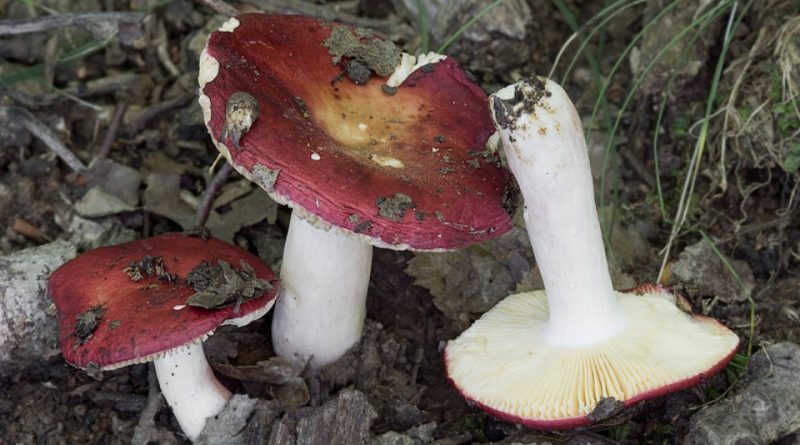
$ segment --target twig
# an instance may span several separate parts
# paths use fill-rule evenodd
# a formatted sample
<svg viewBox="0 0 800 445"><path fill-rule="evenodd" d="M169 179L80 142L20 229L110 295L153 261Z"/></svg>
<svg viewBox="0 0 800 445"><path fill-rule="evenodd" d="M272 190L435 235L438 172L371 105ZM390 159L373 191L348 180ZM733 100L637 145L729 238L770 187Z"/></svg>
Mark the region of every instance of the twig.
<svg viewBox="0 0 800 445"><path fill-rule="evenodd" d="M128 105L124 102L117 105L114 112L112 119L99 149L96 155L95 159L101 159L107 156L116 137L120 125L127 109Z"/></svg>
<svg viewBox="0 0 800 445"><path fill-rule="evenodd" d="M126 126L125 131L126 134L135 134L142 130L151 120L156 118L162 114L174 108L184 106L194 97L194 93L185 93L174 98L157 103L140 111L138 115Z"/></svg>
<svg viewBox="0 0 800 445"><path fill-rule="evenodd" d="M41 122L32 114L27 110L23 108L11 106L0 106L0 122L13 119L19 122L23 126L32 134L39 139L53 151L58 156L75 172L83 172L87 168L80 159L76 156L61 142L56 134L48 127Z"/></svg>
<svg viewBox="0 0 800 445"><path fill-rule="evenodd" d="M148 384L149 386L147 403L141 413L138 424L135 428L131 441L131 445L145 445L155 440L159 439L158 431L155 425L154 418L158 412L162 407L164 402L160 390L153 364L151 363L148 368Z"/></svg>
<svg viewBox="0 0 800 445"><path fill-rule="evenodd" d="M71 81L65 87L59 88L48 85L49 92L41 94L30 94L18 89L7 89L3 93L8 95L15 103L31 108L46 106L61 100L73 100L98 112L102 111L102 107L84 101L79 98L123 91L141 90L149 79L146 75L131 73L111 74L107 77L90 80L85 82Z"/></svg>
<svg viewBox="0 0 800 445"><path fill-rule="evenodd" d="M163 41L157 45L156 53L159 60L172 77L177 77L182 73L175 64L174 64L170 58L169 52L166 41Z"/></svg>
<svg viewBox="0 0 800 445"><path fill-rule="evenodd" d="M623 159L627 162L637 176L651 189L655 187L655 180L653 176L640 160L633 155L629 150L623 149L618 151Z"/></svg>
<svg viewBox="0 0 800 445"><path fill-rule="evenodd" d="M208 218L213 204L215 195L229 175L232 169L232 165L229 163L225 163L208 183L197 209L195 224L196 227L202 227Z"/></svg>
<svg viewBox="0 0 800 445"><path fill-rule="evenodd" d="M0 36L25 34L38 32L70 26L78 26L94 28L112 23L140 23L146 15L142 13L130 12L111 12L107 13L86 13L51 15L31 19L13 20L4 20L0 21Z"/></svg>
<svg viewBox="0 0 800 445"><path fill-rule="evenodd" d="M238 15L239 11L235 8L222 0L201 0L202 2L215 11L220 14L227 17L232 17Z"/></svg>

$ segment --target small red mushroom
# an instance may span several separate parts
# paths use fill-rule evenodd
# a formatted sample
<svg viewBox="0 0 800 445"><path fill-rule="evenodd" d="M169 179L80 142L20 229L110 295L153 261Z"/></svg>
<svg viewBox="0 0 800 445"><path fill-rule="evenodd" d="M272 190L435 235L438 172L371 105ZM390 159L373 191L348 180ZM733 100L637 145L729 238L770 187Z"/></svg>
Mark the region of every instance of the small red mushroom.
<svg viewBox="0 0 800 445"><path fill-rule="evenodd" d="M491 105L510 168L518 181L525 204L525 222L546 290L516 294L500 302L445 348L447 377L466 399L499 418L535 428L560 429L583 426L640 401L689 387L722 370L735 353L740 342L736 334L714 319L685 312L686 303L666 288L649 284L625 293L612 289L594 199L593 184L581 121L564 90L550 80L540 78L523 80L491 95Z"/></svg>
<svg viewBox="0 0 800 445"><path fill-rule="evenodd" d="M183 430L193 440L202 430L207 417L219 414L232 394L215 379L203 352L202 341L223 324L242 326L266 314L272 306L277 292L277 282L273 273L258 258L235 246L213 238L202 238L173 233L88 251L63 265L50 276L48 290L58 310L61 349L65 360L76 367L91 371L112 370L132 364L153 361L162 392Z"/></svg>
<svg viewBox="0 0 800 445"><path fill-rule="evenodd" d="M451 250L502 235L511 228L512 182L509 172L500 166L498 154L486 148L487 139L494 131L484 92L468 78L454 60L433 53L417 58L400 52L394 45L365 30L311 17L247 14L231 19L211 35L201 57L199 72L200 96L207 127L218 149L241 174L260 185L277 201L293 207L281 271L283 287L273 318L273 344L280 355L310 360L313 368L335 360L359 339L363 324L373 245L392 249Z"/></svg>

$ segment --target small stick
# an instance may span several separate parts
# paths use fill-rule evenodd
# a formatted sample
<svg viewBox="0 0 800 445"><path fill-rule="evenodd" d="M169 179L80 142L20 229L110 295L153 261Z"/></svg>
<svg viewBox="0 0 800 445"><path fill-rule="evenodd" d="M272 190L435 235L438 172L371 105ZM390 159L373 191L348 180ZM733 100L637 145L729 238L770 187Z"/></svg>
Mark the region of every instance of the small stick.
<svg viewBox="0 0 800 445"><path fill-rule="evenodd" d="M215 11L220 14L227 17L232 17L240 14L240 12L234 7L228 4L223 0L202 0L202 2Z"/></svg>
<svg viewBox="0 0 800 445"><path fill-rule="evenodd" d="M109 13L90 13L64 14L53 16L45 16L31 19L13 20L4 20L0 21L0 36L24 34L63 28L69 26L81 26L87 28L95 27L107 23L139 23L146 15L142 13L126 12L111 12Z"/></svg>
<svg viewBox="0 0 800 445"><path fill-rule="evenodd" d="M43 142L75 172L84 172L87 168L80 159L76 156L61 142L56 134L48 127L41 122L32 114L27 110L23 108L11 106L0 106L0 121L8 120L12 119L16 120L32 134Z"/></svg>
<svg viewBox="0 0 800 445"><path fill-rule="evenodd" d="M80 99L82 97L96 96L100 94L139 89L145 81L145 75L132 73L119 73L85 82L69 81L66 86L41 94L31 94L17 90L11 90L3 91L16 103L31 108L43 107L64 99L73 100L98 112L102 111L101 107L91 104Z"/></svg>
<svg viewBox="0 0 800 445"><path fill-rule="evenodd" d="M158 440L159 436L154 420L155 416L162 407L164 402L160 390L153 364L151 362L148 366L148 399L144 409L141 411L138 425L135 427L131 442L132 445L144 445L149 443L154 440Z"/></svg>
<svg viewBox="0 0 800 445"><path fill-rule="evenodd" d="M101 145L96 155L95 159L101 159L107 156L115 139L119 128L128 106L128 104L123 102L117 105L116 107L109 126Z"/></svg>
<svg viewBox="0 0 800 445"><path fill-rule="evenodd" d="M204 226L209 216L214 200L216 194L229 175L232 169L232 165L229 163L225 163L208 183L207 187L202 196L200 203L197 208L195 223L196 228Z"/></svg>
<svg viewBox="0 0 800 445"><path fill-rule="evenodd" d="M145 127L149 121L174 108L181 107L190 101L194 97L194 93L185 93L170 99L155 104L141 111L135 119L127 125L125 129L126 133L135 134Z"/></svg>
<svg viewBox="0 0 800 445"><path fill-rule="evenodd" d="M651 189L655 187L655 178L643 164L640 160L635 157L628 149L623 149L618 151L622 157L629 165L637 176Z"/></svg>

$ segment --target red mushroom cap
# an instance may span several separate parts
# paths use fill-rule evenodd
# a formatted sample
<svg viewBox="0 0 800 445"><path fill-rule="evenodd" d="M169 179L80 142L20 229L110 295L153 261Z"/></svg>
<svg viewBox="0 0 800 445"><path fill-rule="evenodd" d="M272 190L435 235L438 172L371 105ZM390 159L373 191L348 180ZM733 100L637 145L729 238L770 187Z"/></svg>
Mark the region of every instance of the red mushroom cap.
<svg viewBox="0 0 800 445"><path fill-rule="evenodd" d="M51 275L48 290L57 308L60 327L60 343L65 360L82 369L93 366L103 369L113 369L133 363L150 361L165 351L191 343L211 333L221 324L265 312L273 305L277 290L275 275L259 258L235 246L213 238L204 239L177 233L172 233L141 240L91 250L64 264ZM238 270L245 261L257 277L273 284L260 296L216 309L206 309L189 306L180 308L195 291L186 279L190 272L204 261L216 265L221 259ZM130 266L146 259L153 266L154 274L144 274L134 282Z"/></svg>
<svg viewBox="0 0 800 445"><path fill-rule="evenodd" d="M240 173L262 186L277 201L291 205L303 218L326 227L330 225L356 233L372 244L400 249L435 250L458 248L506 233L512 225L509 213L513 213L512 182L509 172L500 166L497 154L486 149L486 141L495 130L488 110L486 94L449 58L414 71L391 95L382 89L387 79L372 72L365 85L358 85L342 74L349 57L335 64L326 42L334 30L341 34L342 28L365 42L379 38L346 26L310 17L255 14L238 16L211 35L201 62L201 72L210 63L212 75L201 74L201 104L210 105L210 118L206 109L207 127L220 150ZM257 118L235 145L224 131L227 99L239 92L249 93L258 103Z"/></svg>

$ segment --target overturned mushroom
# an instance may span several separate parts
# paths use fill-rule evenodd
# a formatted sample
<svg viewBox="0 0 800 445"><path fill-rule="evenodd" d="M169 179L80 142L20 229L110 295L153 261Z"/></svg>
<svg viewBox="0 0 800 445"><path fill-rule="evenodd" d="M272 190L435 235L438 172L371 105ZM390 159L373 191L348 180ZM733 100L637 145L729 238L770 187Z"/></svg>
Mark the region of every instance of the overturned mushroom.
<svg viewBox="0 0 800 445"><path fill-rule="evenodd" d="M499 418L536 428L557 429L581 426L643 400L692 386L721 370L733 356L739 343L738 336L714 319L685 312L679 296L657 285L645 285L631 291L617 292L611 286L594 199L592 178L580 119L564 90L549 80L538 78L519 82L492 95L491 106L510 166L519 184L525 203L525 221L546 290L512 295L502 301L445 348L447 375L456 388L470 401Z"/></svg>

